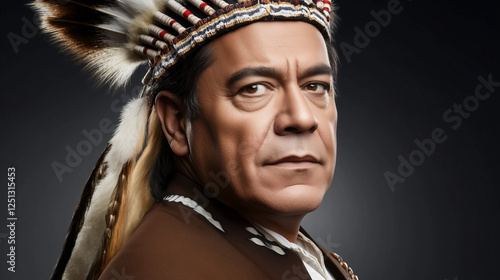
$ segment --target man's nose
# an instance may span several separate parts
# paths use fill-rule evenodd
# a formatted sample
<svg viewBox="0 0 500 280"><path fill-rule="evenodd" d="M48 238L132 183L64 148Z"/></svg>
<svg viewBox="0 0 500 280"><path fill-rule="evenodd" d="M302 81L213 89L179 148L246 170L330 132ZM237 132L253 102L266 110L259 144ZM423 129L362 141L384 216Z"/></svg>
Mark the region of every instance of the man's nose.
<svg viewBox="0 0 500 280"><path fill-rule="evenodd" d="M296 134L298 133L313 132L318 128L318 121L310 107L310 103L298 85L286 87L280 97L278 105L279 106L274 125L275 132L279 135Z"/></svg>

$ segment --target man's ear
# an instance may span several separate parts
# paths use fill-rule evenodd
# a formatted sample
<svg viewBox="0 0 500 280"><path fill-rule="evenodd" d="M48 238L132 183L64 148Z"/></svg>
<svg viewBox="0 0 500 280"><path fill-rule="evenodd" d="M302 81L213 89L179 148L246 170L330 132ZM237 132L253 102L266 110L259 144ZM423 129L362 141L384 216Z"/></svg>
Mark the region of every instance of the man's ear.
<svg viewBox="0 0 500 280"><path fill-rule="evenodd" d="M155 105L157 114L161 123L162 129L171 148L174 153L179 156L184 156L189 153L189 149L185 125L186 119L186 114L183 103L177 96L168 91L160 91L157 96Z"/></svg>

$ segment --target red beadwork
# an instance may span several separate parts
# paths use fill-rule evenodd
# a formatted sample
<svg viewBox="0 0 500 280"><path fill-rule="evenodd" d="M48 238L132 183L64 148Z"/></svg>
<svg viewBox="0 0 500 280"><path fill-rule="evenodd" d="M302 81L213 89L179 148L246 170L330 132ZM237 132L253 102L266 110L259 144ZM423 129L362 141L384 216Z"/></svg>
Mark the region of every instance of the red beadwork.
<svg viewBox="0 0 500 280"><path fill-rule="evenodd" d="M193 15L192 14L189 10L186 9L183 13L183 17L186 19L188 19L189 15Z"/></svg>

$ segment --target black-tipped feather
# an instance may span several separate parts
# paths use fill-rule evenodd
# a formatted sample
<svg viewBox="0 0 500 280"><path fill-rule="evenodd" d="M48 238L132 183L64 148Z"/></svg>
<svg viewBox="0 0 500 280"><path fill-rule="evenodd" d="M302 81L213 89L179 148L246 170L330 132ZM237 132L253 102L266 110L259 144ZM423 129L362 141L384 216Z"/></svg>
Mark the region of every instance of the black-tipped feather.
<svg viewBox="0 0 500 280"><path fill-rule="evenodd" d="M61 45L62 49L74 56L77 60L86 64L86 69L91 71L100 84L106 83L115 88L125 85L139 64L148 63L148 57L138 54L134 50L134 46L138 44L137 39L140 33L144 33L148 22L144 20L144 14L152 14L156 9L155 0L144 0L140 1L132 0L61 0L57 1L41 0L35 0L32 6L39 14L43 33L48 33L53 41Z"/></svg>
<svg viewBox="0 0 500 280"><path fill-rule="evenodd" d="M85 215L91 202L92 195L96 186L106 173L106 166L104 163L104 159L111 147L108 143L105 150L98 160L92 173L86 184L81 196L79 204L76 208L70 225L69 230L64 243L62 252L54 269L53 275L51 277L52 280L58 280L62 279L63 274L73 251L77 237L83 225Z"/></svg>

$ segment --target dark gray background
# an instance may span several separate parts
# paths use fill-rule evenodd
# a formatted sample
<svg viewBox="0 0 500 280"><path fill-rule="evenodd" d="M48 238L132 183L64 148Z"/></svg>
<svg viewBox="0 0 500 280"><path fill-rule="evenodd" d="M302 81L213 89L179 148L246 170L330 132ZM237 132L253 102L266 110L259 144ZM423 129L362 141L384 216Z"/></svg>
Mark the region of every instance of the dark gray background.
<svg viewBox="0 0 500 280"><path fill-rule="evenodd" d="M494 18L500 16L497 1L417 1L401 0L402 9L358 54L350 55L350 60L339 50L342 63L338 85L340 96L337 100L339 113L337 169L332 187L320 208L305 219L304 225L319 242L329 249L340 253L362 279L448 280L497 279L500 247L499 236L499 127L499 88L478 106L456 131L443 118L443 113L473 94L478 83L477 77L492 74L493 80L500 81L499 52L500 47L499 26ZM81 130L97 129L101 120L108 118L116 125L118 115L111 104L123 105L121 97L127 98L136 93L137 88L130 86L114 95L106 94L106 89L93 87L88 73L82 73L69 57L62 55L38 32L23 32L24 19L33 23L33 14L25 5L26 1L9 1L1 9L2 99L1 106L2 142L1 149L3 174L6 178L7 167L15 166L17 190L16 273L7 272L6 211L6 179L0 194L0 271L1 279L47 279L58 257L73 211L85 182L111 133L103 133L104 139L69 173L65 173L59 181L50 165L56 161L64 164L68 146L74 149L86 139ZM397 172L399 154L405 158L416 148L414 140L429 138L434 127L443 129L447 137L404 182L396 184L394 193L389 187L384 177L384 171ZM337 44L343 42L354 46L355 25L363 29L373 18L369 11L385 9L389 1L355 1L339 0L338 5L340 18ZM24 37L26 42L19 45L17 53L8 38L8 33ZM138 85L143 71L138 72L131 85Z"/></svg>

